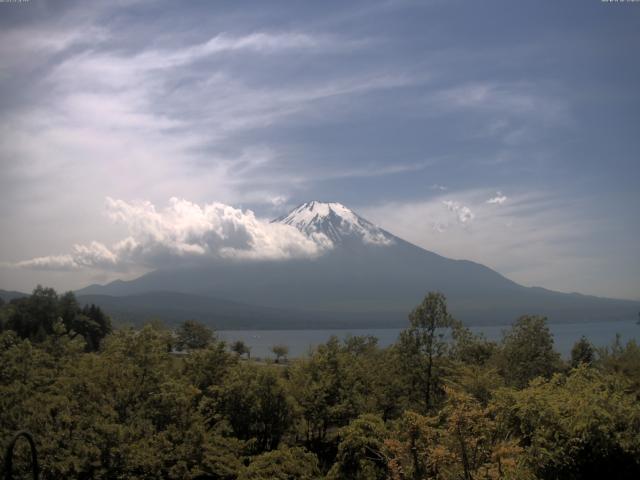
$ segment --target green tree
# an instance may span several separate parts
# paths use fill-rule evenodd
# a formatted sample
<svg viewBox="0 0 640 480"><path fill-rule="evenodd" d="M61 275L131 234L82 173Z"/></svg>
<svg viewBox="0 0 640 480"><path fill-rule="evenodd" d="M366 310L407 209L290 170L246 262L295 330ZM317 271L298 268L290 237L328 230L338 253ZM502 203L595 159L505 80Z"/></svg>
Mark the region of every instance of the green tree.
<svg viewBox="0 0 640 480"><path fill-rule="evenodd" d="M376 372L371 367L376 344L363 348L364 342L353 339L347 341L347 345L342 345L335 335L324 344L318 346L309 358L296 360L287 371L290 381L290 389L302 412L303 425L302 430L308 446L319 455L322 464L326 459L323 449L333 449L334 438L329 438L329 433L337 427L345 426L360 414L375 409L371 402L375 401L374 389L377 382L374 380Z"/></svg>
<svg viewBox="0 0 640 480"><path fill-rule="evenodd" d="M47 334L52 332L53 326L58 317L58 296L54 289L50 288L46 288L39 285L33 291L31 296L18 299L13 303L13 308L7 322L6 328L14 330L20 337L38 341L43 341Z"/></svg>
<svg viewBox="0 0 640 480"><path fill-rule="evenodd" d="M640 398L640 347L634 338L623 345L619 335L616 335L615 339L611 346L599 349L597 365L603 370L613 374L620 378L625 382L629 384L630 389Z"/></svg>
<svg viewBox="0 0 640 480"><path fill-rule="evenodd" d="M328 480L352 479L357 480L382 480L387 478L387 456L383 453L384 447L384 440L386 436L386 428L382 419L378 416L371 414L366 414L357 418L347 426L341 429L339 435L340 441L335 463L330 470L327 476Z"/></svg>
<svg viewBox="0 0 640 480"><path fill-rule="evenodd" d="M531 382L530 386L519 391L505 389L498 392L495 403L498 416L503 417L510 425L510 429L522 438L529 464L539 478L586 479L595 478L640 479L640 407L634 394L627 391L628 385L614 375L606 374L582 364L567 375L557 373L550 379L539 378Z"/></svg>
<svg viewBox="0 0 640 480"><path fill-rule="evenodd" d="M194 320L187 320L182 322L176 331L176 340L175 345L178 350L188 350L188 351L206 348L208 346L212 343L215 337L213 332L205 325Z"/></svg>
<svg viewBox="0 0 640 480"><path fill-rule="evenodd" d="M452 333L452 342L450 354L453 360L470 365L484 365L497 353L497 344L484 338L482 334L473 334L470 329L466 327L460 322L453 322L451 331Z"/></svg>
<svg viewBox="0 0 640 480"><path fill-rule="evenodd" d="M492 407L485 407L468 394L446 387L447 399L441 411L436 415L427 417L411 411L406 411L400 421L395 424L390 436L385 442L390 478L394 480L421 480L426 478L441 480L502 479L533 479L532 475L526 464L523 450L518 444L517 439L510 438L510 433L495 415Z"/></svg>
<svg viewBox="0 0 640 480"><path fill-rule="evenodd" d="M227 352L225 343L221 341L217 341L205 348L196 350L192 352L182 360L182 373L188 381L202 392L206 392L209 387L221 384L228 373L230 368L237 363L237 357Z"/></svg>
<svg viewBox="0 0 640 480"><path fill-rule="evenodd" d="M299 447L282 447L275 450L253 457L248 467L242 471L238 477L238 480L314 480L322 478L319 468L317 456Z"/></svg>
<svg viewBox="0 0 640 480"><path fill-rule="evenodd" d="M253 454L277 448L283 436L292 424L294 412L292 402L286 390L283 379L278 369L249 363L240 363L231 368L223 384L210 386L208 393L209 399L205 406L209 424L213 426L225 421L229 424L235 436L241 440L248 442L248 448Z"/></svg>
<svg viewBox="0 0 640 480"><path fill-rule="evenodd" d="M390 479L395 480L434 478L434 472L430 469L431 463L428 450L429 446L434 444L431 439L435 438L433 434L435 431L428 422L428 418L410 410L406 410L398 421L393 424L393 428L385 442L385 450Z"/></svg>
<svg viewBox="0 0 640 480"><path fill-rule="evenodd" d="M425 409L431 409L434 404L434 397L440 385L442 371L440 362L446 351L447 345L445 338L446 330L454 325L454 321L448 312L444 295L440 293L430 292L416 308L409 314L410 326L400 333L398 345L405 372L409 378L410 390L417 393Z"/></svg>
<svg viewBox="0 0 640 480"><path fill-rule="evenodd" d="M274 345L271 350L276 356L276 363L279 363L280 359L283 358L286 360L286 358L289 353L289 347L285 345L280 344L278 345Z"/></svg>
<svg viewBox="0 0 640 480"><path fill-rule="evenodd" d="M435 463L444 478L472 480L476 478L496 479L509 478L518 479L533 478L525 464L521 448L515 440L509 438L509 432L496 419L491 407L484 407L478 400L463 392L448 387L447 392L447 401L441 413L442 422L440 442L440 451L436 456Z"/></svg>
<svg viewBox="0 0 640 480"><path fill-rule="evenodd" d="M595 359L595 350L593 346L586 338L587 337L582 336L573 346L571 352L571 358L570 363L572 368L575 368L584 363L589 366L591 366Z"/></svg>
<svg viewBox="0 0 640 480"><path fill-rule="evenodd" d="M453 368L448 379L447 384L460 390L472 396L483 405L487 405L492 398L494 394L499 388L504 387L504 379L493 366L486 365L466 364L461 364Z"/></svg>
<svg viewBox="0 0 640 480"><path fill-rule="evenodd" d="M234 352L239 356L241 356L245 354L247 355L248 359L250 359L250 347L249 347L241 340L237 340L232 343L230 348Z"/></svg>
<svg viewBox="0 0 640 480"><path fill-rule="evenodd" d="M562 366L560 356L553 348L553 338L548 328L545 317L535 316L521 316L509 331L505 333L502 342L502 349L499 360L500 369L508 384L521 388L525 386L533 379L539 376L548 378Z"/></svg>
<svg viewBox="0 0 640 480"><path fill-rule="evenodd" d="M54 289L43 287L39 285L29 297L17 299L4 311L4 328L13 330L23 338L28 338L33 341L42 342L51 334L59 335L59 331L54 333L54 325L59 322L63 324L67 335L73 338L80 336L85 339L87 352L97 350L102 340L111 330L111 323L109 317L98 307L93 305L80 308L74 294L70 291L58 297Z"/></svg>

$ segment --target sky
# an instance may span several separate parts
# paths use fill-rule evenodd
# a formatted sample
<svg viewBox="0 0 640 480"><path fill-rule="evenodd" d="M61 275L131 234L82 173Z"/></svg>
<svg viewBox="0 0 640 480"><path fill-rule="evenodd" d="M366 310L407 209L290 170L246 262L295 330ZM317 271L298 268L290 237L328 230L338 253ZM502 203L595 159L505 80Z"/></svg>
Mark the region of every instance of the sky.
<svg viewBox="0 0 640 480"><path fill-rule="evenodd" d="M0 289L30 291L38 283L64 290L140 275L167 262L190 261L203 255L233 256L245 261L321 255L323 244L268 222L304 201L338 201L399 237L447 257L478 261L524 285L621 298L640 299L640 61L640 2L564 1L483 1L249 2L113 0L102 2L32 0L0 3Z"/></svg>

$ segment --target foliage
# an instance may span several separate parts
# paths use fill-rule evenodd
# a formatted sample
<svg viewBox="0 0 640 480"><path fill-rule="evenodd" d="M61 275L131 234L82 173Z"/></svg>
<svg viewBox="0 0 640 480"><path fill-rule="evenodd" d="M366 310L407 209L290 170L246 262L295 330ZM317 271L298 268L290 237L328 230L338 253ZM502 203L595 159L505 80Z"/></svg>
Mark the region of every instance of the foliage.
<svg viewBox="0 0 640 480"><path fill-rule="evenodd" d="M577 368L580 364L584 364L591 366L595 359L595 350L592 344L583 336L576 342L572 348L571 353L570 364L572 368Z"/></svg>
<svg viewBox="0 0 640 480"><path fill-rule="evenodd" d="M235 437L247 442L248 448L251 452L261 452L277 448L282 437L291 425L293 405L287 393L279 371L269 367L241 363L232 367L227 375L224 383L211 386L208 390L209 400L206 405L207 420L210 425L215 425L225 421L231 428Z"/></svg>
<svg viewBox="0 0 640 480"><path fill-rule="evenodd" d="M318 460L315 455L299 447L283 447L254 457L249 465L238 477L239 480L288 480L292 479L301 480L314 480L322 477L318 464Z"/></svg>
<svg viewBox="0 0 640 480"><path fill-rule="evenodd" d="M221 384L228 373L230 368L237 363L237 358L226 351L226 344L220 341L216 341L205 348L193 351L183 359L181 372L185 379L198 388L201 392L205 392L212 386Z"/></svg>
<svg viewBox="0 0 640 480"><path fill-rule="evenodd" d="M511 430L521 438L527 454L527 461L541 478L581 479L586 478L638 478L640 474L640 407L634 395L628 392L625 384L613 377L589 368L583 364L567 375L555 374L549 381L539 377L529 387L520 391L506 390L500 393L497 403L501 415L509 422Z"/></svg>
<svg viewBox="0 0 640 480"><path fill-rule="evenodd" d="M383 420L378 415L366 414L357 418L347 426L341 429L339 434L340 440L335 462L327 476L327 480L338 480L346 478L357 480L384 480L387 476L387 465L386 458L383 452L384 440L386 433L386 428Z"/></svg>
<svg viewBox="0 0 640 480"><path fill-rule="evenodd" d="M231 350L237 354L239 356L246 354L249 359L250 357L250 349L243 341L239 340L237 340L231 344Z"/></svg>
<svg viewBox="0 0 640 480"><path fill-rule="evenodd" d="M81 309L72 291L59 296L54 289L37 286L31 296L15 299L8 304L0 306L0 327L16 332L22 338L27 338L38 343L44 340L50 335L58 335L65 334L73 338L79 335L85 340L87 352L97 350L102 340L112 330L110 318L98 307L94 305L85 305ZM58 330L54 333L54 326L60 322L64 327L64 332Z"/></svg>
<svg viewBox="0 0 640 480"><path fill-rule="evenodd" d="M451 357L455 360L464 364L473 365L484 365L497 353L498 347L495 342L486 340L482 334L474 334L466 327L459 322L452 323L452 334Z"/></svg>
<svg viewBox="0 0 640 480"><path fill-rule="evenodd" d="M618 338L610 347L594 351L585 340L575 344L571 369L563 367L543 318L522 317L498 344L475 335L448 315L442 295L430 294L411 315L411 324L395 345L382 349L371 335L330 339L304 357L276 365L239 357L248 353L240 341L231 351L203 325L185 322L177 334L185 353L176 353L174 333L153 323L139 329L110 330L108 318L98 307L79 307L72 294L57 295L53 290L39 287L32 296L0 306L0 448L17 430L28 429L36 439L44 479L72 478L97 479L377 479L414 480L640 478L640 348L634 340L623 345ZM29 463L24 448L18 447L16 470Z"/></svg>
<svg viewBox="0 0 640 480"><path fill-rule="evenodd" d="M289 353L289 347L285 345L274 345L271 350L276 356L276 363L279 363L280 359L283 358L286 360L286 358Z"/></svg>
<svg viewBox="0 0 640 480"><path fill-rule="evenodd" d="M630 382L632 390L638 394L638 398L640 401L640 346L635 340L631 340L623 347L618 334L611 346L599 350L597 365L606 372L613 374L624 380Z"/></svg>
<svg viewBox="0 0 640 480"><path fill-rule="evenodd" d="M176 331L176 340L175 345L178 350L185 350L189 351L206 348L208 346L214 341L214 335L212 331L202 323L192 320L183 321Z"/></svg>
<svg viewBox="0 0 640 480"><path fill-rule="evenodd" d="M396 426L396 431L386 442L387 451L389 456L389 469L391 478L395 480L431 478L444 480L465 479L520 479L533 478L522 457L522 449L515 440L509 439L509 433L496 418L492 407L484 407L470 395L450 388L446 388L447 398L445 405L438 415L427 417L408 410Z"/></svg>
<svg viewBox="0 0 640 480"><path fill-rule="evenodd" d="M411 391L417 395L418 401L422 401L424 409L430 409L434 404L434 397L442 393L441 384L442 364L441 360L447 349L447 344L445 340L445 330L453 326L455 322L448 313L444 294L430 292L423 300L409 315L410 327L400 333L398 345L403 368L411 386Z"/></svg>
<svg viewBox="0 0 640 480"><path fill-rule="evenodd" d="M548 328L545 317L533 316L522 316L516 321L511 330L505 333L502 343L502 349L499 359L500 369L507 383L520 388L525 386L533 379L539 376L548 378L562 366L559 354L553 350L553 338Z"/></svg>

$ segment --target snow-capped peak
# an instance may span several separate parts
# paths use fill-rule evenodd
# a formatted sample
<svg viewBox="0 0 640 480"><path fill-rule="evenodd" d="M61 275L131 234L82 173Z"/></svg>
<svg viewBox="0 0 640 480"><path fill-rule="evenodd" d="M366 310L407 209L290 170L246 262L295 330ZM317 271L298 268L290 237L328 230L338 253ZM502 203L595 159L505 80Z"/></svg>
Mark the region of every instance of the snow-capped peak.
<svg viewBox="0 0 640 480"><path fill-rule="evenodd" d="M394 243L393 236L356 214L346 206L336 202L327 203L315 201L311 201L299 205L288 214L273 221L293 226L309 236L325 235L333 244L342 244L348 239L357 238L366 244L381 245L390 245Z"/></svg>

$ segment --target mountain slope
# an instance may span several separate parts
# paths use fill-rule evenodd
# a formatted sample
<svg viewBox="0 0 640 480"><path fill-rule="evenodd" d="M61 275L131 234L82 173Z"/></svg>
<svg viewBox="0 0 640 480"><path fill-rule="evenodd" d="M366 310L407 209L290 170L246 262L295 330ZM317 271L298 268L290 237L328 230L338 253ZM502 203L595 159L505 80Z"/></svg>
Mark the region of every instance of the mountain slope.
<svg viewBox="0 0 640 480"><path fill-rule="evenodd" d="M557 322L563 322L634 318L640 306L637 302L615 300L572 294L566 294L521 286L485 266L469 261L449 259L415 246L374 225L339 203L307 202L274 221L293 226L312 238L318 238L331 246L325 254L317 258L280 261L259 261L243 262L219 260L199 266L155 271L130 282L119 281L103 286L92 286L77 292L81 294L103 294L113 296L137 295L149 292L168 291L219 299L272 309L305 312L311 317L344 323L365 319L379 326L382 321L391 326L406 324L407 313L420 301L426 292L436 290L446 294L452 314L469 324L509 323L522 314L542 314ZM263 327L272 327L273 320L264 318ZM298 328L304 328L309 323L301 317ZM201 313L204 318L209 310L203 307Z"/></svg>
<svg viewBox="0 0 640 480"><path fill-rule="evenodd" d="M99 295L78 295L78 301L81 305L90 304L98 305L107 312L117 324L135 324L154 319L160 319L170 324L175 324L186 320L197 319L220 329L254 329L264 327L265 323L272 329L298 329L302 321L308 328L342 328L349 325L373 325L384 326L383 318L376 322L362 316L352 315L347 318L327 319L326 313L260 307L206 296L164 291L153 291L140 294L121 296Z"/></svg>
<svg viewBox="0 0 640 480"><path fill-rule="evenodd" d="M15 291L9 291L0 289L0 298L2 298L2 300L6 302L10 302L11 300L24 297L29 296L29 294L21 292Z"/></svg>

